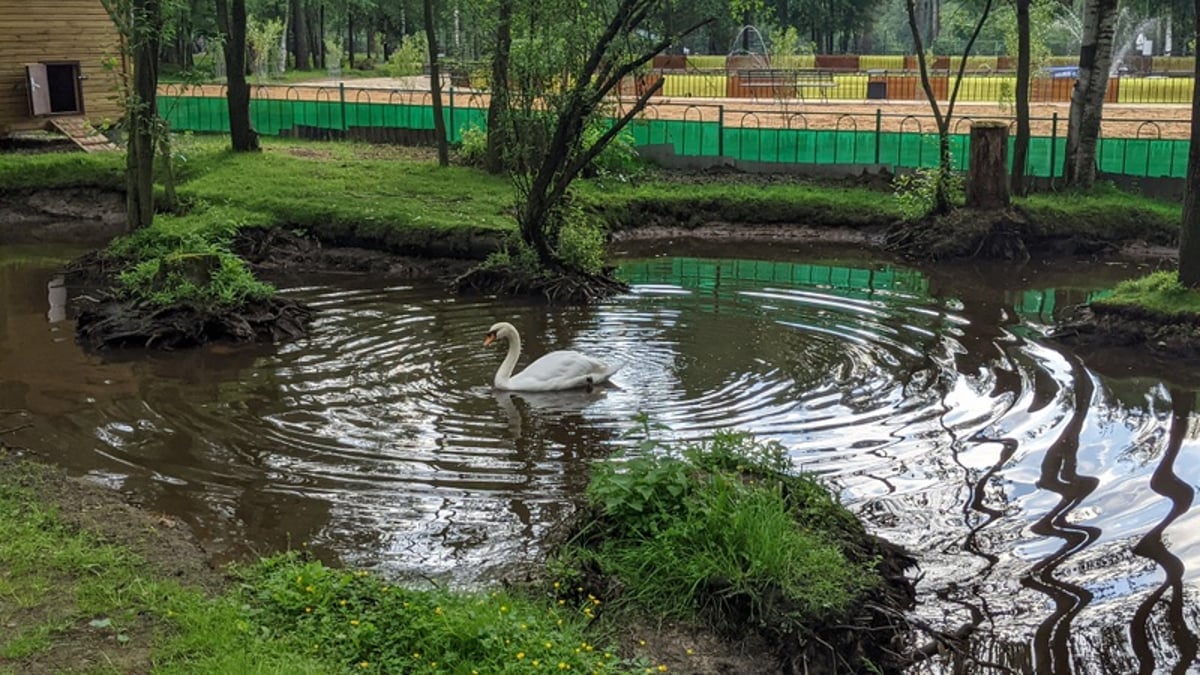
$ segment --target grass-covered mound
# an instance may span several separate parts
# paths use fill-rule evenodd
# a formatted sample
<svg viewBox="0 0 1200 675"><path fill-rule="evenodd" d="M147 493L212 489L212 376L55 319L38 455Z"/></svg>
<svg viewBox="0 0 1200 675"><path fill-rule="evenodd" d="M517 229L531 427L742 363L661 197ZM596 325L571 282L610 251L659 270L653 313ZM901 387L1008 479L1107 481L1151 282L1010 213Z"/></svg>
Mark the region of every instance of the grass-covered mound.
<svg viewBox="0 0 1200 675"><path fill-rule="evenodd" d="M229 249L235 234L253 221L255 215L228 208L201 208L186 216L159 215L153 226L114 240L110 245L74 263L77 280L99 287L85 297L77 322L77 333L83 343L93 347L184 347L222 339L245 341L262 339L275 340L302 334L310 312L296 303L276 297L274 288L256 279L246 263Z"/></svg>
<svg viewBox="0 0 1200 675"><path fill-rule="evenodd" d="M1108 348L1135 348L1148 351L1164 363L1169 379L1195 379L1200 365L1200 291L1187 288L1180 283L1177 270L1155 272L1147 276L1120 283L1109 293L1092 301L1088 306L1078 308L1055 328L1053 335L1058 340L1089 351Z"/></svg>
<svg viewBox="0 0 1200 675"><path fill-rule="evenodd" d="M787 453L779 445L758 443L743 435L726 434L677 454L654 453L626 461L614 460L598 465L587 491L589 509L555 563L568 597L577 602L591 598L614 626L637 620L696 622L736 639L758 634L777 647L777 656L787 672L899 672L906 664L897 642L903 632L894 618L913 604L913 588L903 571L916 562L904 552L868 535L858 520L812 477L793 474Z"/></svg>

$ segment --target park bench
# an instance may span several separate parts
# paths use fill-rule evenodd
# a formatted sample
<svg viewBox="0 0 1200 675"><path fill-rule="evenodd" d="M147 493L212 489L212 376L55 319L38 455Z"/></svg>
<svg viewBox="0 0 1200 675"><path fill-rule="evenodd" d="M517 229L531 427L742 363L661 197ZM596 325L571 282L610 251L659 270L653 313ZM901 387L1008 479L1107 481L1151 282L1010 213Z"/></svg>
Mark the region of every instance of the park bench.
<svg viewBox="0 0 1200 675"><path fill-rule="evenodd" d="M751 98L805 98L804 93L806 89L817 89L821 99L828 101L828 90L837 84L831 71L779 69L754 69L741 71L741 83L749 91Z"/></svg>

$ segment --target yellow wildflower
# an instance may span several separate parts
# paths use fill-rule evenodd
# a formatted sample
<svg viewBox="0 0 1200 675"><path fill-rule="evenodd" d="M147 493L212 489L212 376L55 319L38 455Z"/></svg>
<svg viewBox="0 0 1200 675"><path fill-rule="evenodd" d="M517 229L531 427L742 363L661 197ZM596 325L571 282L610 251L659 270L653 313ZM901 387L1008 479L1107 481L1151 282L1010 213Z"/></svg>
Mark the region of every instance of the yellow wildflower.
<svg viewBox="0 0 1200 675"><path fill-rule="evenodd" d="M525 653L523 652L518 652L516 656L517 660L521 660L525 658Z"/></svg>
<svg viewBox="0 0 1200 675"><path fill-rule="evenodd" d="M361 661L358 666L362 669L365 669L369 667L369 662L365 661Z"/></svg>

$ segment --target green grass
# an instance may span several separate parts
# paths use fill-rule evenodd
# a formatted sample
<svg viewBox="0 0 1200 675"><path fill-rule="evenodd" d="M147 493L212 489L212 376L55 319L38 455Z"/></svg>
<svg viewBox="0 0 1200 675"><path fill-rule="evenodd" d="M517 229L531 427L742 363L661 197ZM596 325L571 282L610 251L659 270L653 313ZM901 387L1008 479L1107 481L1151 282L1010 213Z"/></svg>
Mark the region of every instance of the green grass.
<svg viewBox="0 0 1200 675"><path fill-rule="evenodd" d="M811 226L839 226L854 227L885 226L899 219L902 215L896 202L889 194L867 189L805 183L788 183L760 185L709 183L687 184L652 180L636 185L609 182L584 184L580 190L580 197L599 212L612 227L619 229L638 227L649 222L689 225L717 222L761 224L795 224Z"/></svg>
<svg viewBox="0 0 1200 675"><path fill-rule="evenodd" d="M1123 192L1110 185L1102 184L1087 192L1070 191L1061 193L1032 195L1025 198L1014 199L1014 203L1025 209L1043 235L1055 236L1088 235L1107 240L1141 239L1158 244L1174 244L1177 240L1183 209L1179 203L1168 203Z"/></svg>
<svg viewBox="0 0 1200 675"><path fill-rule="evenodd" d="M1177 270L1156 272L1140 278L1122 282L1115 287L1111 294L1093 301L1093 304L1109 307L1133 307L1147 313L1169 318L1193 318L1200 317L1200 292L1187 288L1180 283Z"/></svg>
<svg viewBox="0 0 1200 675"><path fill-rule="evenodd" d="M83 636L113 664L112 672L142 672L148 664L135 662L138 648L157 673L296 673L381 672L525 673L537 668L605 673L624 672L646 663L625 660L588 628L591 603L580 608L555 602L552 596L506 591L461 592L402 588L368 573L333 569L295 554L276 555L239 570L238 583L223 594L209 597L197 590L155 577L144 559L126 549L108 544L91 533L69 529L39 495L39 485L49 468L6 460L0 482L0 625L15 626L0 632L0 657L20 669L42 657L71 650Z"/></svg>
<svg viewBox="0 0 1200 675"><path fill-rule="evenodd" d="M122 189L124 184L125 155L117 153L97 153L67 152L63 153L29 154L19 153L0 153L0 190L37 189L51 189L61 187L92 186L115 189Z"/></svg>
<svg viewBox="0 0 1200 675"><path fill-rule="evenodd" d="M597 515L563 552L556 565L568 586L586 585L596 571L609 580L605 585L622 589L614 598L604 598L619 610L684 622L699 617L718 629L744 631L752 627L779 635L821 624L843 621L856 603L881 582L870 561L854 561L851 540L864 534L856 519L810 477L789 474L790 461L779 445L761 444L743 435L725 434L704 445L687 448L679 456L657 454L626 461L610 461L597 466L586 494Z"/></svg>

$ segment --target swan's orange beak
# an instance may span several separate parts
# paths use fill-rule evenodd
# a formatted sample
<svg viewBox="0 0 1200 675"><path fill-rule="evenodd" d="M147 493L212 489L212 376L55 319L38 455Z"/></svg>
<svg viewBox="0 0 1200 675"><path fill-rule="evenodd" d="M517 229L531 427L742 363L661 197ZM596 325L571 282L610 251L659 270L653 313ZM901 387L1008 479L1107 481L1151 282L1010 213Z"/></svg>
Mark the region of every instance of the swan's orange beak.
<svg viewBox="0 0 1200 675"><path fill-rule="evenodd" d="M491 345L495 340L497 336L493 333L489 333L485 338L483 344L486 347Z"/></svg>

